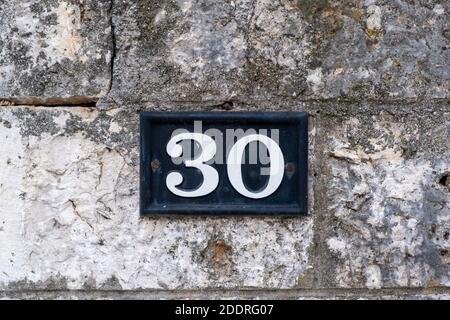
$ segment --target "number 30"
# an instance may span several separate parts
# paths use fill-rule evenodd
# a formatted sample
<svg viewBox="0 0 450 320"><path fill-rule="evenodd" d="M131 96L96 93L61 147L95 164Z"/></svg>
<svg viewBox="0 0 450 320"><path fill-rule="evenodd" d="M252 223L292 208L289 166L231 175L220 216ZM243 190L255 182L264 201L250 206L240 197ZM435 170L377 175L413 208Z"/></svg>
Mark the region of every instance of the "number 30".
<svg viewBox="0 0 450 320"><path fill-rule="evenodd" d="M264 198L274 193L282 182L284 171L284 159L283 154L278 144L272 139L264 135L256 134L252 134L243 137L236 142L231 149L227 158L227 172L230 182L235 190L242 195L249 198L256 199ZM174 194L181 197L197 197L204 196L214 191L217 187L219 183L219 176L217 170L211 166L204 163L214 158L217 148L215 141L207 135L199 133L181 133L171 138L167 145L166 150L169 155L173 158L182 156L182 147L178 143L184 140L193 140L200 144L201 149L201 153L198 158L184 161L185 166L196 168L203 174L203 183L196 189L187 191L177 188L183 181L182 175L178 172L173 172L169 173L166 179L167 188ZM243 156L246 147L250 142L258 141L262 143L267 147L270 157L270 171L269 180L265 188L257 192L252 192L245 187L242 177L241 168Z"/></svg>

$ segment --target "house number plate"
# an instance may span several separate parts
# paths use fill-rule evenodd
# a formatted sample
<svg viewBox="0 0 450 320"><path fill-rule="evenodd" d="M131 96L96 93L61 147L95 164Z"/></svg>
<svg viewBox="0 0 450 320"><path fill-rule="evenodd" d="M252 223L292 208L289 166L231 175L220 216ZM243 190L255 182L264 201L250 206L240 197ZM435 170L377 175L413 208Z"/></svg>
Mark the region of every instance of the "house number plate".
<svg viewBox="0 0 450 320"><path fill-rule="evenodd" d="M140 209L142 215L153 215L157 214L174 215L186 214L197 215L298 215L307 213L307 186L308 114L300 112L233 112L229 113L213 112L143 112L140 119Z"/></svg>

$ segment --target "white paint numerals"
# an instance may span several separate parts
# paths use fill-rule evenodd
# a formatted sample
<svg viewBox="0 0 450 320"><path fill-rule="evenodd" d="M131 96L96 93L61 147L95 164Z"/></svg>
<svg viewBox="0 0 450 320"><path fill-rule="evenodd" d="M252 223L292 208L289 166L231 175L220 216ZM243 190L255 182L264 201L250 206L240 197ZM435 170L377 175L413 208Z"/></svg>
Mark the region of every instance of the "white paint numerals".
<svg viewBox="0 0 450 320"><path fill-rule="evenodd" d="M186 191L182 190L176 187L183 182L183 176L178 172L172 172L168 174L166 181L166 185L171 192L181 197L197 197L204 196L212 192L217 188L219 181L219 176L217 170L205 163L213 158L216 152L216 144L212 138L204 134L198 133L182 133L174 136L168 143L166 149L168 154L173 158L179 157L182 155L183 149L179 142L185 140L194 140L201 146L201 153L198 158L191 160L185 160L184 163L186 167L191 167L199 169L203 176L203 182L196 190Z"/></svg>
<svg viewBox="0 0 450 320"><path fill-rule="evenodd" d="M245 136L238 140L230 150L227 160L227 172L230 182L237 192L246 197L254 199L259 199L264 198L274 193L282 182L284 171L284 158L281 150L278 144L272 139L264 135L256 134L250 134L252 135ZM245 149L248 144L257 141L263 143L269 151L270 159L270 167L269 180L264 189L258 192L249 191L245 186L242 177L242 161Z"/></svg>
<svg viewBox="0 0 450 320"><path fill-rule="evenodd" d="M285 161L281 150L278 144L272 139L264 135L258 134L252 134L240 138L231 148L227 158L227 172L230 182L235 190L242 195L249 198L256 199L264 198L272 194L277 190L281 183L283 178ZM200 171L203 177L203 183L196 189L187 191L177 188L183 181L183 176L178 172L172 172L168 174L166 181L167 188L174 194L181 197L199 197L204 196L214 191L217 187L219 183L219 176L217 170L205 163L213 158L216 153L217 149L216 143L210 136L199 133L181 133L171 138L167 145L166 150L169 155L173 158L181 157L184 149L178 143L184 140L193 140L199 144L201 149L200 156L192 160L183 160L185 166L196 168ZM259 142L265 144L270 156L270 169L269 179L266 185L262 190L255 192L249 190L245 187L242 176L242 163L246 146L252 142Z"/></svg>

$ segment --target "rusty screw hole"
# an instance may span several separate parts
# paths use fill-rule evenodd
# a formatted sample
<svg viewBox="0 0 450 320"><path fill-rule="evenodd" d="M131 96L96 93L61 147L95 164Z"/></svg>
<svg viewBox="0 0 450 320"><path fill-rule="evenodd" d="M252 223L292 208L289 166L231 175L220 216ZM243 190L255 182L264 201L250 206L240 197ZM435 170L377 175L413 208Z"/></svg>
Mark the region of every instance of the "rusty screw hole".
<svg viewBox="0 0 450 320"><path fill-rule="evenodd" d="M291 163L288 163L286 166L287 173L290 174L291 174L295 172L295 165Z"/></svg>
<svg viewBox="0 0 450 320"><path fill-rule="evenodd" d="M440 250L440 255L442 256L446 256L448 254L448 250L444 249Z"/></svg>
<svg viewBox="0 0 450 320"><path fill-rule="evenodd" d="M160 164L159 160L156 159L152 161L151 163L151 167L154 171L155 170L159 169L161 164Z"/></svg>

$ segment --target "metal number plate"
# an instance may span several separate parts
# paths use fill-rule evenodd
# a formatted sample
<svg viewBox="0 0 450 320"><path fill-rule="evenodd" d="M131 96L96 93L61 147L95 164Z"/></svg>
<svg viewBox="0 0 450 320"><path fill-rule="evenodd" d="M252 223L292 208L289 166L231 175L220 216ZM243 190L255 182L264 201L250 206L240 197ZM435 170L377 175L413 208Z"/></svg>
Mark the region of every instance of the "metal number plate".
<svg viewBox="0 0 450 320"><path fill-rule="evenodd" d="M140 119L141 164L140 169L140 201L141 215L154 214L177 215L185 214L200 215L266 215L270 214L297 215L307 213L308 117L306 113L298 112L236 112L230 113L208 112L180 112L174 113L152 112L143 112Z"/></svg>

